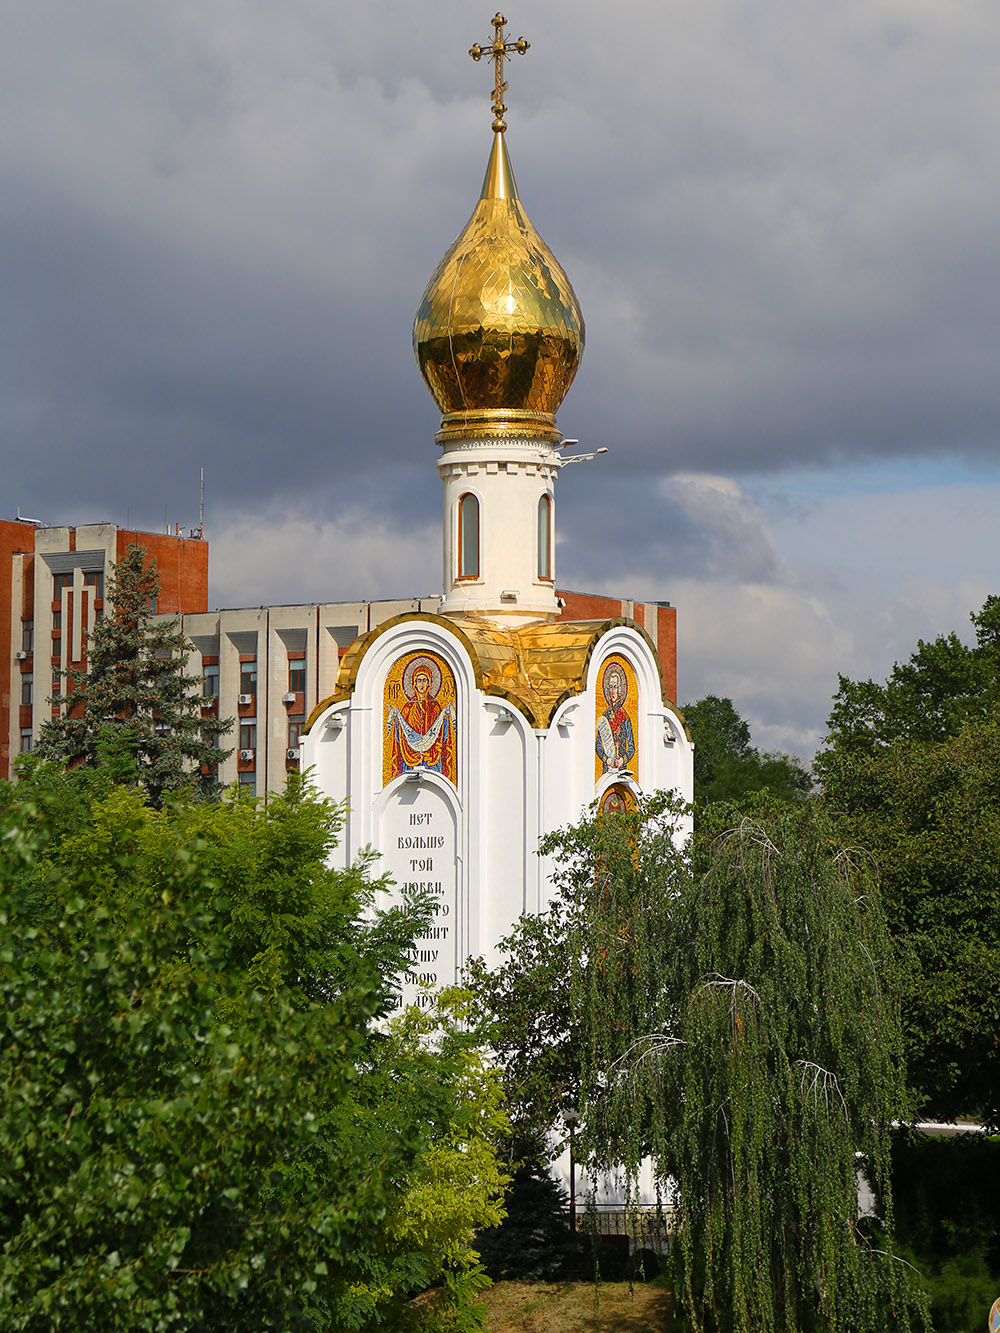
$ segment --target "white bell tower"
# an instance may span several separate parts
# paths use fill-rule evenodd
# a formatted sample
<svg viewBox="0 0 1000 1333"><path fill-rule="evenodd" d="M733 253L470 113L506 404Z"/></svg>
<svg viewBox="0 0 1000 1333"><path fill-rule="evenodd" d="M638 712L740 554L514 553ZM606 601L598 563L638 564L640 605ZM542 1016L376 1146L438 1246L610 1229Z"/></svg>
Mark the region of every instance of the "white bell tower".
<svg viewBox="0 0 1000 1333"><path fill-rule="evenodd" d="M444 589L443 614L477 612L495 616L536 619L558 616L554 560L554 484L561 462L557 448L539 440L496 437L479 440L459 439L445 443L438 466L444 485Z"/></svg>

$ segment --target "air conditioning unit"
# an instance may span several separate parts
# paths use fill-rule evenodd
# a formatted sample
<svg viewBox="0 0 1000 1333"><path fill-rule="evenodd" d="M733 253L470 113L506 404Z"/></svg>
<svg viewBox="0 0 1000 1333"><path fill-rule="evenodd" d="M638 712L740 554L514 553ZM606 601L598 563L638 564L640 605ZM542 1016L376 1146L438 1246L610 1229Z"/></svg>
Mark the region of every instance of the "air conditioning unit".
<svg viewBox="0 0 1000 1333"><path fill-rule="evenodd" d="M254 701L254 695L250 694L238 694L238 705L251 705Z"/></svg>
<svg viewBox="0 0 1000 1333"><path fill-rule="evenodd" d="M296 747L286 749L286 759L297 761L300 757L300 749Z"/></svg>
<svg viewBox="0 0 1000 1333"><path fill-rule="evenodd" d="M253 761L255 757L255 750L251 749L244 749L239 752L240 761Z"/></svg>
<svg viewBox="0 0 1000 1333"><path fill-rule="evenodd" d="M297 696L295 692L287 692L282 695L282 704L290 704L295 703Z"/></svg>
<svg viewBox="0 0 1000 1333"><path fill-rule="evenodd" d="M170 725L161 723L162 724L156 724L155 728L155 732L160 735L167 734L171 731Z"/></svg>
<svg viewBox="0 0 1000 1333"><path fill-rule="evenodd" d="M22 650L18 650L15 654L15 659L19 661L23 661L28 659L30 655L28 651Z"/></svg>

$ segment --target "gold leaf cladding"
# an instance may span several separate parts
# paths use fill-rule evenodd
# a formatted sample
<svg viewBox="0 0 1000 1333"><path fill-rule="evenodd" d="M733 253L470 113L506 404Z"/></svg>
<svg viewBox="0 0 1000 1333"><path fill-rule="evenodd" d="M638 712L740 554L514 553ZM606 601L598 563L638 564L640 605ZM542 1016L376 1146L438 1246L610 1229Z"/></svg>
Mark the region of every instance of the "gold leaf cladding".
<svg viewBox="0 0 1000 1333"><path fill-rule="evenodd" d="M584 344L584 324L577 299L563 269L530 223L519 201L502 134L497 133L480 200L465 229L445 255L426 288L414 324L414 348L420 369L442 414L491 409L517 410L554 416L576 374Z"/></svg>

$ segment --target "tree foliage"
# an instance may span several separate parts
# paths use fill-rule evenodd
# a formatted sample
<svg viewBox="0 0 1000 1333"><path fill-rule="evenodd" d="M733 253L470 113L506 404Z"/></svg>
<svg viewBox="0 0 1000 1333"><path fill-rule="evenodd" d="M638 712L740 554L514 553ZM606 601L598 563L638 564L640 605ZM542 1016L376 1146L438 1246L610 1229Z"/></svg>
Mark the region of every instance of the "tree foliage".
<svg viewBox="0 0 1000 1333"><path fill-rule="evenodd" d="M807 771L795 757L784 753L761 752L752 745L749 725L737 712L730 699L709 695L683 707L683 715L694 742L694 791L696 806L702 807L714 801L735 800L749 793L766 789L783 800L802 800L811 790L811 780Z"/></svg>
<svg viewBox="0 0 1000 1333"><path fill-rule="evenodd" d="M676 851L670 806L647 802L633 815L590 821L558 837L564 883L587 905L585 930L571 942L575 993L586 1017L584 1087L593 1087L586 1121L595 1164L621 1163L635 1181L643 1158L650 1157L663 1196L674 1195L678 1222L679 1296L691 1328L712 1333L803 1333L839 1328L859 1333L908 1328L921 1312L901 1269L857 1215L856 1152L880 1195L883 1223L891 1229L887 1127L905 1108L892 957L874 878L867 860L837 850L809 806L762 800L756 821L716 805L691 858Z"/></svg>
<svg viewBox="0 0 1000 1333"><path fill-rule="evenodd" d="M453 1000L430 1015L410 1013L388 1022L412 945L432 909L419 899L382 913L366 867L340 873L327 865L341 813L299 784L263 808L251 799L201 804L177 795L155 812L135 786L111 783L106 765L65 774L73 814L60 824L52 800L54 763L30 766L18 784L0 788L1 1025L0 1324L10 1330L145 1329L458 1329L478 1327L474 1297L485 1281L472 1242L478 1229L498 1222L504 1182L492 1143L506 1131L498 1086ZM411 1298L432 1284L436 1294L416 1305Z"/></svg>
<svg viewBox="0 0 1000 1333"><path fill-rule="evenodd" d="M499 945L506 961L489 969L482 958L468 960L465 981L473 994L478 1022L502 1077L513 1132L512 1153L515 1158L529 1149L547 1156L545 1144L556 1154L561 1150L561 1141L545 1137L558 1126L562 1112L577 1105L580 1098L582 1020L571 993L568 942L573 905L556 892L545 914L525 914Z"/></svg>
<svg viewBox="0 0 1000 1333"><path fill-rule="evenodd" d="M589 1240L581 1234L570 1231L566 1224L569 1202L567 1192L550 1176L543 1158L531 1155L515 1167L505 1199L506 1216L500 1226L483 1234L477 1242L483 1263L489 1276L496 1281L549 1282L586 1277L593 1269Z"/></svg>
<svg viewBox="0 0 1000 1333"><path fill-rule="evenodd" d="M897 665L884 685L842 679L831 717L827 747L816 761L825 806L836 825L838 838L870 848L878 861L889 923L903 956L903 1016L908 1070L924 1112L940 1116L980 1113L992 1126L1000 1126L1000 1008L995 981L1000 965L1000 725L996 720L1000 688L1000 599L990 598L974 619L976 644L966 647L953 634L920 644L907 663Z"/></svg>
<svg viewBox="0 0 1000 1333"><path fill-rule="evenodd" d="M970 614L975 634L975 645L964 644L953 632L929 642L921 640L907 662L896 663L884 685L869 680L854 682L839 675L839 688L829 720L829 748L817 760L818 775L824 779L830 760L844 754L871 755L898 741L940 742L955 737L964 726L995 717L1000 698L1000 597L990 595L979 612Z"/></svg>
<svg viewBox="0 0 1000 1333"><path fill-rule="evenodd" d="M893 1166L898 1238L904 1253L920 1267L922 1283L928 1291L935 1333L965 1333L982 1328L984 1313L992 1306L1000 1281L1000 1139L971 1132L953 1137L934 1137L902 1128L893 1135Z"/></svg>
<svg viewBox="0 0 1000 1333"><path fill-rule="evenodd" d="M42 756L72 764L97 763L109 735L118 734L130 752L152 803L158 806L166 791L191 786L208 795L217 791L217 765L232 752L219 747L220 739L233 727L232 719L222 719L203 709L201 695L193 690L201 678L187 676L189 645L176 621L156 621L150 609L161 590L155 561L148 561L145 549L132 544L117 564L107 592L111 611L95 624L87 644L87 662L62 673L67 688L49 701L62 708L58 716L44 722L37 749Z"/></svg>

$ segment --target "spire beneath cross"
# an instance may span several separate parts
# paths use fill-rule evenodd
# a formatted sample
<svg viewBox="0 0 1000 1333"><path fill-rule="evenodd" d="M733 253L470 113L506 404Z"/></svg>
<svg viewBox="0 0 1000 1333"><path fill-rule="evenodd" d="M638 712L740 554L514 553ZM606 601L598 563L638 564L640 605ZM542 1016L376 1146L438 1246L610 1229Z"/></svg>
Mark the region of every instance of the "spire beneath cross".
<svg viewBox="0 0 1000 1333"><path fill-rule="evenodd" d="M507 21L501 13L497 12L492 21L494 32L494 39L485 45L475 44L469 49L469 54L477 63L484 55L495 62L495 85L492 102L494 119L492 127L495 133L502 133L506 128L506 123L503 118L506 108L502 97L508 86L503 77L503 63L515 52L522 55L528 51L530 43L522 36L515 41L505 41L503 30Z"/></svg>

